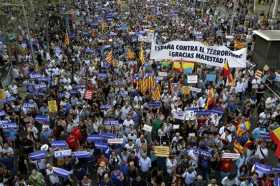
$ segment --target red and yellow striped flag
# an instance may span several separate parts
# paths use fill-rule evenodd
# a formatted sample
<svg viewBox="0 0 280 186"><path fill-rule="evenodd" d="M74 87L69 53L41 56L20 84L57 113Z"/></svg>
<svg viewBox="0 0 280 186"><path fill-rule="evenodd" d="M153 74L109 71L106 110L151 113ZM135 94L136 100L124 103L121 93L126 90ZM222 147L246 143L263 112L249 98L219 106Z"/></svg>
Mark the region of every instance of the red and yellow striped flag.
<svg viewBox="0 0 280 186"><path fill-rule="evenodd" d="M69 46L70 42L70 40L67 32L66 31L64 38L64 44L65 46Z"/></svg>
<svg viewBox="0 0 280 186"><path fill-rule="evenodd" d="M246 47L246 44L240 40L235 40L234 43L234 48L237 49L241 49Z"/></svg>
<svg viewBox="0 0 280 186"><path fill-rule="evenodd" d="M130 47L129 49L128 47L127 55L127 59L130 60L134 60L135 58L135 54Z"/></svg>
<svg viewBox="0 0 280 186"><path fill-rule="evenodd" d="M142 66L145 62L145 55L143 45L143 43L141 43L141 45L139 55L139 60Z"/></svg>
<svg viewBox="0 0 280 186"><path fill-rule="evenodd" d="M137 83L137 90L143 94L145 94L145 93L147 90L147 84L145 79L141 80L138 80Z"/></svg>
<svg viewBox="0 0 280 186"><path fill-rule="evenodd" d="M213 106L215 99L214 101L215 92L214 94L214 89L212 88L210 88L208 94L207 102L205 106L205 109L209 109L212 105Z"/></svg>
<svg viewBox="0 0 280 186"><path fill-rule="evenodd" d="M145 94L146 94L146 93L148 89L148 83L147 79L143 80L142 81L142 93Z"/></svg>
<svg viewBox="0 0 280 186"><path fill-rule="evenodd" d="M161 97L161 89L160 85L156 85L156 86L152 93L152 100L157 101L159 101Z"/></svg>
<svg viewBox="0 0 280 186"><path fill-rule="evenodd" d="M263 74L264 73L260 70L256 70L255 75L256 79L261 79Z"/></svg>
<svg viewBox="0 0 280 186"><path fill-rule="evenodd" d="M156 85L156 84L155 80L153 76L148 76L150 77L146 78L147 87L150 92L152 91L152 90Z"/></svg>
<svg viewBox="0 0 280 186"><path fill-rule="evenodd" d="M244 150L244 148L241 144L236 141L233 143L233 148L234 152L238 153L243 154Z"/></svg>
<svg viewBox="0 0 280 186"><path fill-rule="evenodd" d="M116 61L113 56L113 51L111 50L112 51L108 52L105 59L107 63L112 64L110 65L114 66L116 65Z"/></svg>

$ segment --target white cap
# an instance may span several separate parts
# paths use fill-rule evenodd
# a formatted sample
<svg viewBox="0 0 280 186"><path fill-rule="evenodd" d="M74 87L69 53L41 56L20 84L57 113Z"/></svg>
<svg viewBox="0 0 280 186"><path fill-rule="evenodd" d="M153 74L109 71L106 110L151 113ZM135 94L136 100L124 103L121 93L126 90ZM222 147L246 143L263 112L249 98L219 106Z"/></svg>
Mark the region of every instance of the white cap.
<svg viewBox="0 0 280 186"><path fill-rule="evenodd" d="M47 144L43 144L45 145L42 145L40 149L43 151L47 151L49 147Z"/></svg>

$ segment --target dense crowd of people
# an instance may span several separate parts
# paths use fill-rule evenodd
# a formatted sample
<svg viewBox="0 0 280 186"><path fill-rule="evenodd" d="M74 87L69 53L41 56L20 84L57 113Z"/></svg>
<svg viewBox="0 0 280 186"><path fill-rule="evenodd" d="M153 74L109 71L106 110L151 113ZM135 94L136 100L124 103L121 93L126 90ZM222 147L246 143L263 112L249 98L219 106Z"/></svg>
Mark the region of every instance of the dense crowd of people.
<svg viewBox="0 0 280 186"><path fill-rule="evenodd" d="M280 116L280 106L278 96L267 93L266 83L273 77L274 70L266 66L262 70L262 76L258 78L255 74L256 68L251 56L254 45L253 30L264 29L280 29L280 21L270 20L263 14L257 15L252 13L252 0L240 0L236 6L232 0L222 1L148 1L104 1L74 0L71 7L59 5L51 10L70 11L60 20L53 21L63 25L63 29L57 32L52 29L48 32L41 28L31 29L31 40L24 29L16 36L17 50L13 55L9 53L5 41L0 42L0 65L11 65L12 82L1 89L0 98L0 185L32 186L55 185L79 185L83 186L102 185L107 186L136 185L213 186L219 185L266 186L279 185L280 179L278 166L279 150L271 136L279 126ZM162 61L151 60L149 55L152 44L148 41L140 41L152 32L157 43L165 43L172 40L199 41L210 46L223 44L232 50L248 47L248 67L243 69L230 69L234 82L229 84L223 69L195 63L187 73L180 65L175 67L175 62L166 60ZM197 75L198 82L190 85L186 80L187 74ZM148 78L150 83L144 89L141 82ZM3 37L5 33L0 32Z"/></svg>

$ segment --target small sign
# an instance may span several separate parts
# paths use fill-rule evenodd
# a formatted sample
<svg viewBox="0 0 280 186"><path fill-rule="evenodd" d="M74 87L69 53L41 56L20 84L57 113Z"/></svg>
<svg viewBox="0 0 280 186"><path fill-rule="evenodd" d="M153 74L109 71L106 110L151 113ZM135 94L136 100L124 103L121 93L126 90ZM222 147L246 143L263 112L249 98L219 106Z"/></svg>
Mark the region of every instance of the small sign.
<svg viewBox="0 0 280 186"><path fill-rule="evenodd" d="M238 159L240 156L240 154L238 153L223 153L222 155L222 159Z"/></svg>
<svg viewBox="0 0 280 186"><path fill-rule="evenodd" d="M161 104L161 102L159 101L153 101L148 103L149 108L154 109L160 108Z"/></svg>
<svg viewBox="0 0 280 186"><path fill-rule="evenodd" d="M187 83L194 84L198 82L198 76L196 75L188 75L187 78Z"/></svg>
<svg viewBox="0 0 280 186"><path fill-rule="evenodd" d="M202 156L207 158L211 158L212 157L212 153L210 151L202 149L196 148L194 148L193 151L193 153L199 156Z"/></svg>
<svg viewBox="0 0 280 186"><path fill-rule="evenodd" d="M1 100L6 98L5 91L4 89L0 89L0 100Z"/></svg>
<svg viewBox="0 0 280 186"><path fill-rule="evenodd" d="M167 77L168 75L168 73L166 72L158 72L158 76L163 77Z"/></svg>
<svg viewBox="0 0 280 186"><path fill-rule="evenodd" d="M180 125L173 125L173 129L175 130L180 128Z"/></svg>
<svg viewBox="0 0 280 186"><path fill-rule="evenodd" d="M194 133L189 133L189 135L187 136L191 137L195 137L197 135Z"/></svg>
<svg viewBox="0 0 280 186"><path fill-rule="evenodd" d="M194 87L190 87L191 91L199 93L203 90L202 89Z"/></svg>
<svg viewBox="0 0 280 186"><path fill-rule="evenodd" d="M72 153L71 149L68 150L54 151L54 157L57 158L65 157L73 155L72 154Z"/></svg>
<svg viewBox="0 0 280 186"><path fill-rule="evenodd" d="M58 109L57 106L56 100L50 100L52 101L48 101L48 106L49 112L54 112L52 113L57 112Z"/></svg>
<svg viewBox="0 0 280 186"><path fill-rule="evenodd" d="M151 132L152 130L152 126L150 126L146 124L145 124L143 128L144 131Z"/></svg>
<svg viewBox="0 0 280 186"><path fill-rule="evenodd" d="M119 125L120 124L118 120L114 119L107 119L105 120L104 121L104 125Z"/></svg>
<svg viewBox="0 0 280 186"><path fill-rule="evenodd" d="M172 113L173 117L176 119L181 120L185 120L185 112L183 111L176 111Z"/></svg>
<svg viewBox="0 0 280 186"><path fill-rule="evenodd" d="M160 157L169 157L170 153L170 148L167 146L154 146L154 152L155 156Z"/></svg>
<svg viewBox="0 0 280 186"><path fill-rule="evenodd" d="M13 122L9 122L11 123L2 123L0 124L0 128L5 129L13 129L17 128L17 124Z"/></svg>
<svg viewBox="0 0 280 186"><path fill-rule="evenodd" d="M123 144L124 142L123 138L114 138L112 139L108 139L107 142L109 144Z"/></svg>

